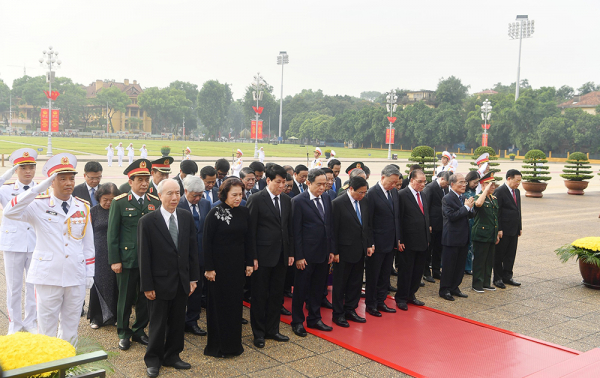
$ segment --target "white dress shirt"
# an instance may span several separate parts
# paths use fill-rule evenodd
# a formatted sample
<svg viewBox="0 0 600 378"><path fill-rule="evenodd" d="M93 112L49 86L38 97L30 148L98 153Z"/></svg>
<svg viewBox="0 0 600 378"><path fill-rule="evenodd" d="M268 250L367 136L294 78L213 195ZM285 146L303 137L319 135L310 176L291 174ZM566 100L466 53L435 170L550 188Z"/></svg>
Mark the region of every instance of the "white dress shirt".
<svg viewBox="0 0 600 378"><path fill-rule="evenodd" d="M166 223L168 230L170 227L170 217L173 216L174 216L175 220L175 224L177 228L178 227L177 218L177 212L175 211L172 213L168 212L163 206L160 206L160 211Z"/></svg>
<svg viewBox="0 0 600 378"><path fill-rule="evenodd" d="M280 206L275 206L275 198L276 196L272 193L270 191L268 187L269 186L265 187L265 188L269 194L273 203L273 204L276 208L279 207L279 211L281 216L281 195L277 196L278 197L279 205Z"/></svg>

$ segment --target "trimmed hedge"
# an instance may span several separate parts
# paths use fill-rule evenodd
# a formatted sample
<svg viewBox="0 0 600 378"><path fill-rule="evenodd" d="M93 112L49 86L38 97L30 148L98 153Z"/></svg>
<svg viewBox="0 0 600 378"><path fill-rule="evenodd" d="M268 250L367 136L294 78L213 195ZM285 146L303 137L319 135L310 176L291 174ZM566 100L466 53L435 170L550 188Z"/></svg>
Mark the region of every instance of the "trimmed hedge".
<svg viewBox="0 0 600 378"><path fill-rule="evenodd" d="M409 168L412 164L416 163L420 165L426 176L428 182L431 182L435 167L435 163L437 160L434 149L428 146L417 146L412 150L411 155L408 159L412 163L406 164ZM410 172L406 169L406 173Z"/></svg>
<svg viewBox="0 0 600 378"><path fill-rule="evenodd" d="M531 182L538 182L547 181L551 179L549 172L547 168L544 164L548 162L545 154L543 151L534 149L527 152L524 157L524 161L523 161L526 165L521 166L526 169L522 171L522 176L523 180Z"/></svg>
<svg viewBox="0 0 600 378"><path fill-rule="evenodd" d="M559 175L567 180L576 181L582 181L590 179L593 177L593 171L589 170L591 166L587 157L587 155L581 152L575 152L570 155L566 162L573 165L565 165L563 170L564 174Z"/></svg>

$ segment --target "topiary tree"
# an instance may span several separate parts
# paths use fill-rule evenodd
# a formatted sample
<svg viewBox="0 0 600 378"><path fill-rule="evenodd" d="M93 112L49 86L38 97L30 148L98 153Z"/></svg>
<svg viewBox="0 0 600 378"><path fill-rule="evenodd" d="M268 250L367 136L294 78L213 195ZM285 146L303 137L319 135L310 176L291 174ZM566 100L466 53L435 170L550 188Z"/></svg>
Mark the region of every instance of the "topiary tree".
<svg viewBox="0 0 600 378"><path fill-rule="evenodd" d="M436 159L434 149L428 146L418 146L413 149L410 156L408 160L411 162L419 164L421 168L425 174L428 182L431 182L435 167L435 162L438 160ZM413 164L409 163L406 167L410 167ZM406 169L406 173L410 172Z"/></svg>
<svg viewBox="0 0 600 378"><path fill-rule="evenodd" d="M590 179L594 176L590 174L594 172L588 169L592 168L591 167L588 160L587 155L581 152L575 152L570 155L566 162L574 165L565 165L563 170L564 174L559 175L567 180L576 181L582 181Z"/></svg>
<svg viewBox="0 0 600 378"><path fill-rule="evenodd" d="M171 149L170 147L165 145L161 147L161 153L163 157L169 156Z"/></svg>
<svg viewBox="0 0 600 378"><path fill-rule="evenodd" d="M527 169L522 171L522 179L529 182L536 182L547 181L551 179L547 167L543 164L548 162L545 154L543 151L534 149L529 151L525 154L523 162L528 165L522 165L522 167Z"/></svg>
<svg viewBox="0 0 600 378"><path fill-rule="evenodd" d="M475 167L470 167L469 170L473 171L478 169L475 160L480 156L485 153L489 154L489 161L488 163L490 172L493 172L495 181L499 181L502 180L501 175L496 175L496 173L502 171L498 168L499 163L493 161L498 160L498 158L494 149L490 147L486 146L481 146L475 149L474 153L472 157L473 161L470 164Z"/></svg>

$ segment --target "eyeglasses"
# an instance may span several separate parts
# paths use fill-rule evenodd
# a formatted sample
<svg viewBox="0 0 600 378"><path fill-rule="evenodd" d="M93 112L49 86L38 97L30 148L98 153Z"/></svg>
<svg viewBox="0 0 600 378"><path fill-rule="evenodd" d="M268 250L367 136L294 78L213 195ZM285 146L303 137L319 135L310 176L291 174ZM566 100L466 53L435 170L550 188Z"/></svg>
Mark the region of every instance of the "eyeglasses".
<svg viewBox="0 0 600 378"><path fill-rule="evenodd" d="M357 194L363 196L367 194L367 191L356 191Z"/></svg>

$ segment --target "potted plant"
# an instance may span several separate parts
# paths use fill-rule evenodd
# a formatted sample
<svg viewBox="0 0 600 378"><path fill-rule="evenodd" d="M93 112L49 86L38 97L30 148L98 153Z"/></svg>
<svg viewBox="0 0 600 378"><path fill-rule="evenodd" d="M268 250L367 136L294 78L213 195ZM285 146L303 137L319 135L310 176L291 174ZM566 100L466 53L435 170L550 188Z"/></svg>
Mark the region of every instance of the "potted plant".
<svg viewBox="0 0 600 378"><path fill-rule="evenodd" d="M421 168L425 174L428 182L431 182L434 171L435 164L434 164L437 160L434 149L428 146L418 146L413 149L410 156L408 160L415 163L419 164ZM409 163L406 167L410 167L413 164ZM406 170L406 174L410 171Z"/></svg>
<svg viewBox="0 0 600 378"><path fill-rule="evenodd" d="M510 153L512 154L509 154L510 161L514 161L516 156L514 153Z"/></svg>
<svg viewBox="0 0 600 378"><path fill-rule="evenodd" d="M332 150L328 149L324 151L325 156L328 160L329 159L331 155L331 151Z"/></svg>
<svg viewBox="0 0 600 378"><path fill-rule="evenodd" d="M555 250L556 253L563 262L565 262L574 257L578 260L580 272L583 279L582 283L586 286L595 289L600 289L600 237L586 237L576 240L570 244L565 245Z"/></svg>
<svg viewBox="0 0 600 378"><path fill-rule="evenodd" d="M588 185L588 181L584 181L593 177L592 172L590 169L589 161L586 154L579 152L575 152L570 154L566 162L572 165L565 165L563 171L564 173L559 176L565 178L564 183L568 190L567 194L576 195L583 195Z"/></svg>
<svg viewBox="0 0 600 378"><path fill-rule="evenodd" d="M171 149L170 147L165 145L161 147L161 153L163 157L169 156Z"/></svg>
<svg viewBox="0 0 600 378"><path fill-rule="evenodd" d="M526 169L522 171L523 187L526 191L526 197L538 198L542 198L543 196L542 192L546 189L547 185L546 181L550 180L549 172L544 164L548 161L544 152L536 149L528 151L525 155L523 161L525 165L521 166Z"/></svg>

